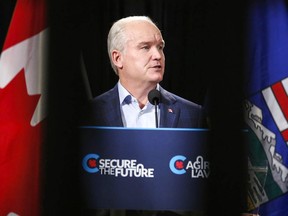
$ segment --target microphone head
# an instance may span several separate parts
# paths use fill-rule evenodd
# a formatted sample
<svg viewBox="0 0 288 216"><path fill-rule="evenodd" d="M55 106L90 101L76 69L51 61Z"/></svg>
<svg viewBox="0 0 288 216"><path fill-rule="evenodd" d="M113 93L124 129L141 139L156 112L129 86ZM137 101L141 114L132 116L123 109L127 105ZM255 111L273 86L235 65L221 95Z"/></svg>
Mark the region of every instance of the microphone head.
<svg viewBox="0 0 288 216"><path fill-rule="evenodd" d="M159 104L161 95L159 91L155 89L151 90L148 94L148 99L151 104L155 105L155 102L157 106Z"/></svg>

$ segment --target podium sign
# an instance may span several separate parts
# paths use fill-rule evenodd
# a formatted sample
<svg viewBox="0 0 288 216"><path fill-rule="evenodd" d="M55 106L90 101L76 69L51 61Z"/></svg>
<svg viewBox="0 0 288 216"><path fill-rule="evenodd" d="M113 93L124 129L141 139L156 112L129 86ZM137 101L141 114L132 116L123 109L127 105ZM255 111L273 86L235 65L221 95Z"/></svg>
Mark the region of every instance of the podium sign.
<svg viewBox="0 0 288 216"><path fill-rule="evenodd" d="M208 180L210 170L207 149L208 130L202 129L136 129L101 127L80 127L81 143L81 184L86 207L92 209L120 209L165 210L178 210L201 211L205 209Z"/></svg>

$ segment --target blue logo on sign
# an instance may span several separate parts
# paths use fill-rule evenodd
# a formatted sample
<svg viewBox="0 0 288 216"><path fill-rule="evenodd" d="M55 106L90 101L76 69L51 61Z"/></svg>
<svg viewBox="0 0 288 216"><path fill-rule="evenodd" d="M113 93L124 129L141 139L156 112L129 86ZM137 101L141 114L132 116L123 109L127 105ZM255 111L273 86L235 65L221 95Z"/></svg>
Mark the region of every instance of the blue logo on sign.
<svg viewBox="0 0 288 216"><path fill-rule="evenodd" d="M177 155L175 156L171 159L169 164L170 170L174 173L179 175L187 173L186 172L186 170L184 168L184 162L186 159L186 157L181 155Z"/></svg>
<svg viewBox="0 0 288 216"><path fill-rule="evenodd" d="M85 171L89 172L90 173L95 173L99 171L98 165L98 161L97 161L99 157L99 155L95 154L89 154L85 156L82 161L82 165Z"/></svg>

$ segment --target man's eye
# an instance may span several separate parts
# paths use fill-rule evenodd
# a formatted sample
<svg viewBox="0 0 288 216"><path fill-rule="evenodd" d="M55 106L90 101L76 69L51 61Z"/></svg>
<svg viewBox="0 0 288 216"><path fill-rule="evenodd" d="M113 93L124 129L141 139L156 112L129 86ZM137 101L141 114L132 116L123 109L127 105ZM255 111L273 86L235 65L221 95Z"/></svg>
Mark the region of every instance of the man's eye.
<svg viewBox="0 0 288 216"><path fill-rule="evenodd" d="M147 50L149 49L149 46L143 46L142 49Z"/></svg>

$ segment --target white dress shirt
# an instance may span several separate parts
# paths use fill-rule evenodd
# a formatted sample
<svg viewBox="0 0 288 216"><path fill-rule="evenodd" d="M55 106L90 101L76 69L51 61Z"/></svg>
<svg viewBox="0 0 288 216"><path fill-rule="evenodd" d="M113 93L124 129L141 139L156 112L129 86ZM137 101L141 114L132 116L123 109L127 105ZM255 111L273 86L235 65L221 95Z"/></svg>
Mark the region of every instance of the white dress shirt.
<svg viewBox="0 0 288 216"><path fill-rule="evenodd" d="M156 106L152 105L148 100L146 105L141 109L138 102L136 98L131 95L122 85L119 80L118 84L118 88L120 103L121 111L121 115L124 127L139 128L156 128L155 115L155 107ZM160 122L160 111L157 107L158 122ZM159 86L157 83L157 88L159 91Z"/></svg>

